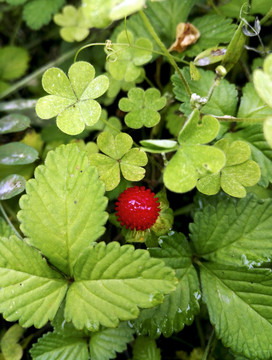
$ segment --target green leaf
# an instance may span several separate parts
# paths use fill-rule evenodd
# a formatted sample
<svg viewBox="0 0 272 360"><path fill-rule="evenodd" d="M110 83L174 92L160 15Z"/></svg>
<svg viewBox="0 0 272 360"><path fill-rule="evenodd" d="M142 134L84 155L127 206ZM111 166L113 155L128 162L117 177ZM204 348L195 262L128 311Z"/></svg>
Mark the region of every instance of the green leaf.
<svg viewBox="0 0 272 360"><path fill-rule="evenodd" d="M19 360L22 358L23 354L23 350L21 345L17 344L24 332L24 330L20 325L16 324L15 324L9 328L5 333L1 339L0 346L5 360Z"/></svg>
<svg viewBox="0 0 272 360"><path fill-rule="evenodd" d="M118 134L114 137L111 133L107 132L104 132L98 135L97 144L100 150L107 155L116 160L117 160L121 159L123 155L127 153L131 148L133 143L133 140L131 136L125 133L120 133Z"/></svg>
<svg viewBox="0 0 272 360"><path fill-rule="evenodd" d="M177 142L173 140L166 140L159 139L161 140L141 140L140 143L143 146L142 149L148 152L153 153L164 153L171 152L177 150Z"/></svg>
<svg viewBox="0 0 272 360"><path fill-rule="evenodd" d="M264 61L263 70L257 69L253 72L253 80L255 88L258 94L263 101L270 107L272 107L271 93L272 89L272 54L269 54Z"/></svg>
<svg viewBox="0 0 272 360"><path fill-rule="evenodd" d="M10 226L6 223L2 217L0 217L0 237L7 237L7 238L13 234L13 231Z"/></svg>
<svg viewBox="0 0 272 360"><path fill-rule="evenodd" d="M131 15L131 14L140 10L145 6L145 0L133 0L128 2L125 0L112 0L114 1L110 1L113 3L109 16L112 21L115 21Z"/></svg>
<svg viewBox="0 0 272 360"><path fill-rule="evenodd" d="M111 359L116 358L116 352L123 352L126 348L128 343L133 340L133 330L125 323L121 323L118 328L113 329L107 328L109 329L103 329L97 332L92 333L90 342L89 343L91 359L94 360L107 360Z"/></svg>
<svg viewBox="0 0 272 360"><path fill-rule="evenodd" d="M30 351L33 360L61 360L59 359L72 360L76 359L79 360L89 360L88 345L86 340L82 337L64 336L60 334L56 333L51 333L49 332L39 339L37 343L33 345Z"/></svg>
<svg viewBox="0 0 272 360"><path fill-rule="evenodd" d="M139 311L138 307L145 308L149 308L155 306L163 301L163 294L166 294L174 290L176 282L173 270L164 266L163 262L159 260L150 258L147 250L134 250L134 246L128 245L121 246L116 242L112 242L106 245L103 241L95 245L91 245L86 249L78 260L75 266L74 271L75 282L69 288L66 299L65 318L68 321L72 321L76 328L81 329L86 328L92 331L98 330L100 325L108 327L116 327L120 320L130 320L134 319L139 315ZM79 313L78 309L83 309Z"/></svg>
<svg viewBox="0 0 272 360"><path fill-rule="evenodd" d="M84 130L85 125L90 126L94 125L99 120L101 113L101 107L95 99L105 93L109 85L109 81L106 75L101 75L94 79L95 71L92 65L84 61L80 61L73 64L69 69L68 73L69 79L66 76L63 71L57 68L49 68L44 74L42 80L43 89L51 95L40 98L37 103L36 108L37 115L43 119L48 119L57 116L57 126L64 132L70 135L75 135L80 133Z"/></svg>
<svg viewBox="0 0 272 360"><path fill-rule="evenodd" d="M5 134L14 132L18 132L24 130L30 126L30 120L27 116L20 114L13 113L0 118L0 134Z"/></svg>
<svg viewBox="0 0 272 360"><path fill-rule="evenodd" d="M238 140L233 142L230 145L228 139L220 139L214 146L224 151L227 160L224 168L216 174L208 175L202 178L198 181L197 188L198 190L207 195L215 195L220 189L220 185L227 194L232 196L241 198L246 196L246 191L245 187L256 185L260 179L260 175L261 175L259 166L256 162L249 160L251 153L250 147L246 142Z"/></svg>
<svg viewBox="0 0 272 360"><path fill-rule="evenodd" d="M19 320L19 323L24 327L34 326L40 328L45 325L48 321L53 319L60 305L64 298L67 288L67 284L58 273L50 268L44 259L36 250L14 236L8 238L1 238L0 243L0 275L0 310L7 321L14 321Z"/></svg>
<svg viewBox="0 0 272 360"><path fill-rule="evenodd" d="M270 359L272 355L272 349L271 340L272 332L271 313L272 291L272 277L270 269L251 269L236 267L232 267L220 264L210 264L206 263L201 265L200 270L204 301L207 305L211 322L215 325L216 333L226 347L230 347L234 352L252 359L261 360ZM254 341L251 340L254 333Z"/></svg>
<svg viewBox="0 0 272 360"><path fill-rule="evenodd" d="M162 332L167 338L175 332L181 331L185 325L191 325L195 316L199 311L200 288L197 273L192 263L192 252L188 242L183 234L176 233L172 231L166 235L159 238L160 248L150 248L149 251L152 257L158 258L164 261L166 265L174 269L179 282L176 290L165 297L163 304L151 309L142 310L139 317L132 323L138 333L145 335L149 334L152 337L158 337Z"/></svg>
<svg viewBox="0 0 272 360"><path fill-rule="evenodd" d="M194 57L204 50L218 46L220 44L225 44L230 42L235 31L237 25L232 24L232 20L215 14L208 14L197 18L192 21L192 24L198 29L200 33L200 37L197 42L188 48L183 54L190 57Z"/></svg>
<svg viewBox="0 0 272 360"><path fill-rule="evenodd" d="M198 66L205 66L216 63L222 60L226 52L226 46L219 46L215 47L209 48L203 51L199 54L197 56L194 60L194 63L190 62L190 68L192 63ZM201 79L199 75L199 78L196 79L197 80Z"/></svg>
<svg viewBox="0 0 272 360"><path fill-rule="evenodd" d="M127 46L122 45L112 45L111 50L114 53L110 52L108 54L113 54L115 61L110 61L106 63L106 68L113 78L117 80L124 80L127 82L135 82L137 78L141 75L141 68L139 67L145 64L151 60L152 56L152 44L149 40L144 38L139 38L135 43L133 34L129 30L126 34L126 31L123 31L118 34L116 42L118 43L127 44ZM135 46L142 47L146 48L148 50L143 50L131 47L130 44L134 44Z"/></svg>
<svg viewBox="0 0 272 360"><path fill-rule="evenodd" d="M206 144L212 141L217 135L219 131L220 126L218 120L212 116L205 115L200 121L200 113L198 109L195 109L189 117L185 123L178 136L178 140L181 145L188 144Z"/></svg>
<svg viewBox="0 0 272 360"><path fill-rule="evenodd" d="M242 96L239 108L237 115L237 117L246 118L262 118L269 115L272 115L272 109L266 106L265 105L264 101L259 97L254 87L253 83L247 83L245 87L243 89L243 96Z"/></svg>
<svg viewBox="0 0 272 360"><path fill-rule="evenodd" d="M21 222L21 229L28 238L29 243L42 251L52 264L67 274L73 275L73 267L82 250L98 239L104 232L104 225L107 219L105 211L107 201L104 195L104 187L97 174L96 169L88 165L88 156L84 151L80 151L74 143L73 145L63 145L48 153L45 164L36 168L35 179L31 179L27 184L26 189L27 194L20 199L20 205L22 210L18 213L18 217Z"/></svg>
<svg viewBox="0 0 272 360"><path fill-rule="evenodd" d="M23 48L14 46L5 46L0 49L0 78L4 80L14 80L19 78L24 75L28 67L29 57L28 51Z"/></svg>
<svg viewBox="0 0 272 360"><path fill-rule="evenodd" d="M0 164L5 165L17 165L28 164L34 162L38 157L38 152L33 148L20 142L12 142L14 143L10 143L0 146Z"/></svg>
<svg viewBox="0 0 272 360"><path fill-rule="evenodd" d="M197 1L195 0L188 0L184 1L176 0L170 0L159 2L153 2L149 0L147 3L147 7L144 11L159 37L168 49L173 42L176 36L176 28L179 22L187 22L187 18L192 8ZM146 28L139 14L135 14L128 19L127 24L127 28L137 37L143 37L148 39L152 42L154 47L157 50L161 50L157 45L152 37Z"/></svg>
<svg viewBox="0 0 272 360"><path fill-rule="evenodd" d="M229 83L227 80L223 79L220 82L219 86L216 87L210 99L207 104L202 107L201 112L205 114L209 114L219 116L229 115L233 116L236 115L237 97L237 91L234 85ZM195 81L191 80L190 76L189 67L185 67L182 71L191 89L192 93L195 93L201 97L206 97L208 94L210 89L213 84L215 76L214 72L207 70L199 69L201 76L200 81ZM177 74L176 74L171 77L174 87L174 91L176 99L184 103L180 107L180 111L188 115L191 113L190 100L189 96L185 90L180 78Z"/></svg>
<svg viewBox="0 0 272 360"><path fill-rule="evenodd" d="M11 198L19 194L24 191L26 182L24 177L20 175L14 174L6 177L1 181L0 182L0 200L6 200Z"/></svg>
<svg viewBox="0 0 272 360"><path fill-rule="evenodd" d="M183 114L179 111L180 104L178 103L176 103L168 109L165 116L166 123L166 127L170 133L172 135L176 137L177 137L179 133L185 122L185 118Z"/></svg>
<svg viewBox="0 0 272 360"><path fill-rule="evenodd" d="M57 25L61 26L60 34L63 39L68 42L78 41L79 42L83 40L88 36L89 32L89 28L91 25L89 21L84 17L83 8L79 7L78 9L71 5L67 5L62 8L62 13L54 15L54 21Z"/></svg>
<svg viewBox="0 0 272 360"><path fill-rule="evenodd" d="M155 340L145 337L139 337L135 340L133 348L133 360L161 360L160 350L157 346Z"/></svg>
<svg viewBox="0 0 272 360"><path fill-rule="evenodd" d="M216 206L206 206L203 210L196 213L194 219L194 223L190 225L191 237L196 253L204 259L228 264L239 265L244 265L250 268L256 265L260 266L264 262L270 261L272 256L271 240L272 242L271 227L272 203L271 199L263 200L258 200L251 194L235 203L231 198L222 199Z"/></svg>
<svg viewBox="0 0 272 360"><path fill-rule="evenodd" d="M141 128L142 126L151 127L155 126L160 120L160 115L157 110L161 110L165 106L166 102L166 98L161 96L159 90L152 88L148 89L145 91L140 88L131 88L128 93L128 98L122 98L119 102L119 107L122 111L129 112L125 117L125 121L127 125L132 128L137 129Z"/></svg>
<svg viewBox="0 0 272 360"><path fill-rule="evenodd" d="M263 130L265 138L266 138L267 142L272 149L272 117L267 117L265 121L263 126Z"/></svg>
<svg viewBox="0 0 272 360"><path fill-rule="evenodd" d="M23 18L28 26L33 30L39 30L43 25L47 25L51 19L53 14L57 12L64 4L66 0L31 0L24 6L23 13Z"/></svg>
<svg viewBox="0 0 272 360"><path fill-rule="evenodd" d="M120 167L122 174L126 180L133 181L139 181L144 177L145 173L145 169L141 168L147 164L148 160L146 153L142 150L138 148L134 148L130 150L122 157L122 158L120 162Z"/></svg>
<svg viewBox="0 0 272 360"><path fill-rule="evenodd" d="M231 0L227 2L229 3L224 3L219 7L219 11L226 16L229 17L239 18L239 17L241 13L241 9L243 6L245 2L242 0ZM252 0L250 9L249 13L252 14L260 14L265 15L269 11L271 7L271 3L266 1L267 0Z"/></svg>
<svg viewBox="0 0 272 360"><path fill-rule="evenodd" d="M244 128L233 133L229 133L224 136L227 138L232 140L242 140L246 141L249 145L251 149L251 154L252 160L258 163L261 170L261 178L259 182L260 185L266 187L268 186L269 182L272 182L272 150L264 138L263 129L261 124L255 124L253 125L249 125Z"/></svg>

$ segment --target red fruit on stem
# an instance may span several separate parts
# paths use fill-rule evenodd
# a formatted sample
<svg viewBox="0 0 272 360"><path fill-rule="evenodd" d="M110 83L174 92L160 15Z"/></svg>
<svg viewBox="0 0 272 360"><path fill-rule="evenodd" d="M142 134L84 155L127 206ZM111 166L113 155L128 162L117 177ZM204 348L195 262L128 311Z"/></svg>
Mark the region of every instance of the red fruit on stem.
<svg viewBox="0 0 272 360"><path fill-rule="evenodd" d="M156 198L154 193L149 189L145 189L145 187L134 186L127 189L120 194L115 205L117 220L124 226L128 229L145 230L150 228L156 221L159 215L160 210L159 207L160 206L158 198Z"/></svg>

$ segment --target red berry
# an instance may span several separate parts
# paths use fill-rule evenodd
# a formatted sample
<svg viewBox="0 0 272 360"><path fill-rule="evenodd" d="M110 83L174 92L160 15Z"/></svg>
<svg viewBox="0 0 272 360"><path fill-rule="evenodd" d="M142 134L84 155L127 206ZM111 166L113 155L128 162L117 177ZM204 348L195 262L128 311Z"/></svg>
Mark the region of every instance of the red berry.
<svg viewBox="0 0 272 360"><path fill-rule="evenodd" d="M115 209L116 211L117 220L124 226L128 229L145 230L150 228L156 221L160 212L158 198L156 198L154 193L152 193L150 189L145 189L145 187L134 186L127 189L120 194L117 200Z"/></svg>

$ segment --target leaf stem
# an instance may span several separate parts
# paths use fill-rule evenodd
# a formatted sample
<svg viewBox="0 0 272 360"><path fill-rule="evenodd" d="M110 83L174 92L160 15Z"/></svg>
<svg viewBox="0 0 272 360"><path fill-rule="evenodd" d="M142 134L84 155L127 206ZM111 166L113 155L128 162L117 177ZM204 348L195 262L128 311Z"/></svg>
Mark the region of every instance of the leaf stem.
<svg viewBox="0 0 272 360"><path fill-rule="evenodd" d="M11 222L7 215L3 206L0 200L0 210L4 218L12 230L16 235L16 236L22 240L22 237L21 236L14 226Z"/></svg>
<svg viewBox="0 0 272 360"><path fill-rule="evenodd" d="M187 81L180 70L175 60L171 54L169 52L163 43L158 36L154 29L149 20L143 11L144 10L140 10L139 13L147 29L154 39L161 49L163 53L167 58L178 74L181 79L182 82L188 95L191 97L192 93L190 89L189 85Z"/></svg>
<svg viewBox="0 0 272 360"><path fill-rule="evenodd" d="M213 328L212 332L209 339L208 343L205 349L205 351L203 355L202 360L208 360L208 357L212 351L217 341L217 339L215 335L215 329Z"/></svg>
<svg viewBox="0 0 272 360"><path fill-rule="evenodd" d="M200 340L201 348L204 349L205 347L205 340L203 332L201 325L201 323L198 316L197 318L196 316L195 320L198 333Z"/></svg>
<svg viewBox="0 0 272 360"><path fill-rule="evenodd" d="M214 117L220 121L225 122L239 122L256 123L262 123L267 118L237 118L229 115L219 116L213 115Z"/></svg>

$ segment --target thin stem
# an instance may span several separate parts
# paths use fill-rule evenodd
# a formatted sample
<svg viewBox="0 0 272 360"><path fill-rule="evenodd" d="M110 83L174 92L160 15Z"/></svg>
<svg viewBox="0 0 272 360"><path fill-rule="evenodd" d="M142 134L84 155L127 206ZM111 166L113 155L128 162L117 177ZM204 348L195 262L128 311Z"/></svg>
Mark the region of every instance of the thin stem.
<svg viewBox="0 0 272 360"><path fill-rule="evenodd" d="M163 43L158 36L154 29L149 20L143 11L144 10L140 10L139 13L147 29L154 39L161 49L163 53L167 58L178 74L181 79L182 82L188 95L191 97L192 93L190 89L189 85L187 81L180 70L176 62Z"/></svg>
<svg viewBox="0 0 272 360"><path fill-rule="evenodd" d="M21 27L22 21L22 15L20 15L19 21L17 23L10 39L10 45L14 45L15 41L16 38L19 31Z"/></svg>
<svg viewBox="0 0 272 360"><path fill-rule="evenodd" d="M216 337L215 336L215 332L214 327L210 336L209 340L204 353L202 359L203 360L207 360L212 350L212 349L217 341Z"/></svg>
<svg viewBox="0 0 272 360"><path fill-rule="evenodd" d="M43 66L21 80L11 86L5 91L1 94L0 95L0 99L1 99L5 97L18 90L34 79L39 76L45 71L49 68L62 63L66 60L72 57L76 49L72 49L56 59Z"/></svg>
<svg viewBox="0 0 272 360"><path fill-rule="evenodd" d="M227 115L223 116L215 116L215 115L213 116L219 120L219 121L226 122L239 122L256 123L262 123L267 118L238 118L231 116Z"/></svg>
<svg viewBox="0 0 272 360"><path fill-rule="evenodd" d="M194 204L192 203L190 204L183 206L185 207L180 208L175 211L174 212L174 216L178 216L183 215L189 213L190 213L194 206Z"/></svg>
<svg viewBox="0 0 272 360"><path fill-rule="evenodd" d="M6 213L3 207L1 201L0 204L0 210L3 215L4 218L12 230L16 235L16 236L22 240L22 237L21 236L14 226L11 222Z"/></svg>
<svg viewBox="0 0 272 360"><path fill-rule="evenodd" d="M198 317L196 317L195 320L198 333L200 340L201 348L204 349L205 347L205 340L203 332L201 325L201 323Z"/></svg>

